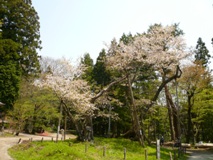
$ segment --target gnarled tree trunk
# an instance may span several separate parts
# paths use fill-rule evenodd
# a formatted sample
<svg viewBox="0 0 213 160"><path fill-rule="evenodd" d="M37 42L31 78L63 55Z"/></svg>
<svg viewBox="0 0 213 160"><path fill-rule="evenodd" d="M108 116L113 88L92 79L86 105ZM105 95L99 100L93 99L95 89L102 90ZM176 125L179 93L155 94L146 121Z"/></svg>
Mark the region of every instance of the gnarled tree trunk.
<svg viewBox="0 0 213 160"><path fill-rule="evenodd" d="M144 147L144 141L141 128L138 115L137 111L137 107L136 106L134 97L132 89L132 84L129 76L127 76L128 85L130 96L131 102L130 107L131 105L131 110L133 117L132 116L133 122L133 129L138 139L140 144Z"/></svg>
<svg viewBox="0 0 213 160"><path fill-rule="evenodd" d="M172 97L168 89L167 85L165 85L165 90L166 98L170 107L171 107L172 113L173 122L174 128L175 137L176 139L180 139L181 132L180 131L180 124L179 113L178 113L179 111L177 107L175 105L172 99Z"/></svg>

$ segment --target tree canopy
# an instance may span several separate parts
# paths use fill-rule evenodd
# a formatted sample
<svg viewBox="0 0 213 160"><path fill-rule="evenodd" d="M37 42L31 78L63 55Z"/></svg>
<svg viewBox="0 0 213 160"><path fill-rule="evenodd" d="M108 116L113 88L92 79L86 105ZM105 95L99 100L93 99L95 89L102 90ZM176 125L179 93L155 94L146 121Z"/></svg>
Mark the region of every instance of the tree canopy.
<svg viewBox="0 0 213 160"><path fill-rule="evenodd" d="M21 79L20 78L21 73L20 69L19 60L18 50L19 46L18 44L11 40L6 40L0 39L0 58L1 56L0 63L0 97L1 101L5 103L9 108L11 108L14 102L18 97L19 85Z"/></svg>
<svg viewBox="0 0 213 160"><path fill-rule="evenodd" d="M201 66L208 67L206 66L210 63L209 59L210 61L211 55L210 56L209 51L205 45L205 44L202 40L202 38L198 38L198 39L195 52L195 63L200 63L203 65Z"/></svg>
<svg viewBox="0 0 213 160"><path fill-rule="evenodd" d="M0 8L0 18L2 21L2 28L1 26L2 34L2 39L9 39L15 42L19 45L18 52L19 56L19 60L22 71L22 73L26 75L29 74L35 74L39 69L39 60L38 62L39 57L37 53L37 49L41 49L40 33L39 31L40 27L38 14L37 13L32 5L31 1L17 0L0 0L1 7Z"/></svg>
<svg viewBox="0 0 213 160"><path fill-rule="evenodd" d="M0 18L1 22L0 29L1 33L0 38L0 54L1 58L0 63L0 97L1 101L5 103L7 108L11 107L14 103L18 96L19 88L22 75L36 75L39 71L39 57L37 53L37 49L41 49L40 33L39 31L40 27L39 22L39 18L37 13L32 5L31 1L19 0L0 0Z"/></svg>

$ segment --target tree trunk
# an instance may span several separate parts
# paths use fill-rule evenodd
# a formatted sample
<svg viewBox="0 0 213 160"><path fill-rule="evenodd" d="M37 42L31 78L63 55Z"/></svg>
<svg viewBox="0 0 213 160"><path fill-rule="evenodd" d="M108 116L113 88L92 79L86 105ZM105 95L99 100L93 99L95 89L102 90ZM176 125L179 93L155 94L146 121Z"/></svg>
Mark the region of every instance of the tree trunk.
<svg viewBox="0 0 213 160"><path fill-rule="evenodd" d="M197 138L199 131L198 127L194 127L195 129L193 136L193 144L195 145L197 141Z"/></svg>
<svg viewBox="0 0 213 160"><path fill-rule="evenodd" d="M174 131L175 133L174 128L173 119L173 115L171 107L168 101L169 100L166 100L167 104L169 119L170 129L171 137L171 141L174 141L175 140L175 136Z"/></svg>
<svg viewBox="0 0 213 160"><path fill-rule="evenodd" d="M192 107L191 100L192 96L188 95L188 104L187 117L188 115L187 119L188 117L187 124L188 127L187 130L186 142L189 143L191 139L193 133L192 132L192 120L191 113Z"/></svg>
<svg viewBox="0 0 213 160"><path fill-rule="evenodd" d="M78 135L78 137L81 141L82 140L84 139L83 134L81 131L81 130L77 123L72 114L64 102L62 101L64 109L67 114L67 117L68 115L70 119L73 123L75 127L76 131Z"/></svg>
<svg viewBox="0 0 213 160"><path fill-rule="evenodd" d="M130 107L131 105L131 110L133 117L132 116L133 122L133 128L136 135L138 139L140 144L144 147L144 142L142 132L140 125L140 124L137 112L137 108L135 102L134 96L133 94L131 81L129 76L127 76L128 84L129 91L131 100L131 102Z"/></svg>
<svg viewBox="0 0 213 160"><path fill-rule="evenodd" d="M188 107L187 116L188 116L187 127L188 125L187 132L186 142L189 143L191 139L192 132L192 128L191 115L191 107Z"/></svg>
<svg viewBox="0 0 213 160"><path fill-rule="evenodd" d="M66 136L67 126L67 113L65 111L64 116L64 133L63 137L64 135L64 140L66 140Z"/></svg>
<svg viewBox="0 0 213 160"><path fill-rule="evenodd" d="M172 97L169 91L167 86L165 84L165 89L166 99L167 99L169 104L171 107L173 115L173 121L175 137L177 139L179 139L181 134L180 133L180 124L179 115L178 111L179 112L174 103L172 99Z"/></svg>

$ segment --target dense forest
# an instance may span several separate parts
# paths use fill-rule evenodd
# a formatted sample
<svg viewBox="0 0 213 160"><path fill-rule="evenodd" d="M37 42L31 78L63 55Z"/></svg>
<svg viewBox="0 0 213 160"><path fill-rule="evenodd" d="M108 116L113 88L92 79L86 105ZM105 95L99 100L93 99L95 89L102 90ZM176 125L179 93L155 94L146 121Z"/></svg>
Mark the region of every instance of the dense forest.
<svg viewBox="0 0 213 160"><path fill-rule="evenodd" d="M189 143L195 143L200 141L213 142L213 97L212 74L209 66L211 56L202 38L198 37L197 43L194 48L189 48L184 39L184 31L176 24L165 25L161 24L151 25L147 31L139 31L136 35L128 34L123 34L119 40L113 39L106 49L101 50L95 62L87 52L78 63L73 63L66 58L54 59L50 57L43 57L38 55L37 50L41 49L39 17L32 5L32 1L16 0L0 1L0 18L1 22L0 39L0 101L4 104L0 105L1 131L6 127L17 133L22 132L35 133L43 130L57 132L62 129L74 132L78 135L79 140L93 140L93 136L118 137L124 137L139 141L142 146L163 136L167 142L179 140Z"/></svg>

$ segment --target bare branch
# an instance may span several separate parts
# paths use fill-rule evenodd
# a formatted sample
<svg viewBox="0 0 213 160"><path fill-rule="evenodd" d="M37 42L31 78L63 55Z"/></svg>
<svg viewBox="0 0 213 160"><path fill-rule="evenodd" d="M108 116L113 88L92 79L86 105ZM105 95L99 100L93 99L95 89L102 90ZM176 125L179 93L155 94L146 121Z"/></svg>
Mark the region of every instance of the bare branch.
<svg viewBox="0 0 213 160"><path fill-rule="evenodd" d="M102 90L95 96L91 99L91 103L94 103L96 99L97 99L110 89L112 86L118 83L123 82L126 78L127 77L123 77L119 79L115 81L114 81L107 86L107 87Z"/></svg>
<svg viewBox="0 0 213 160"><path fill-rule="evenodd" d="M152 101L156 101L160 93L167 83L171 82L173 80L181 77L182 73L182 72L179 66L177 66L176 69L176 71L174 75L164 80L163 81L159 87L155 95L152 100Z"/></svg>

